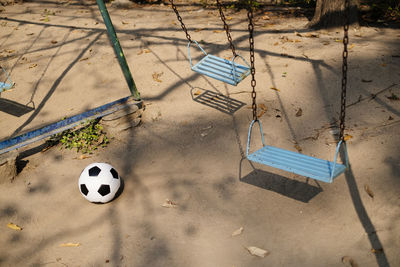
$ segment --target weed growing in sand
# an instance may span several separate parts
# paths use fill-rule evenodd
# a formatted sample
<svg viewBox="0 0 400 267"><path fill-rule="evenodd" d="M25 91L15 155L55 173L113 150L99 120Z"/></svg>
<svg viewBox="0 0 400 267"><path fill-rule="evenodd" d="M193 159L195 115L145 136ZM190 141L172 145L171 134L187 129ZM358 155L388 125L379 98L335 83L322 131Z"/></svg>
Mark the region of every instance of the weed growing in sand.
<svg viewBox="0 0 400 267"><path fill-rule="evenodd" d="M81 152L83 154L92 154L94 150L98 149L98 147L105 147L109 143L109 139L106 134L103 130L103 126L99 125L99 120L90 120L87 124L83 125L77 129L72 129L64 131L61 133L52 136L48 142L51 146L60 143L62 148L69 149L76 149L77 152Z"/></svg>

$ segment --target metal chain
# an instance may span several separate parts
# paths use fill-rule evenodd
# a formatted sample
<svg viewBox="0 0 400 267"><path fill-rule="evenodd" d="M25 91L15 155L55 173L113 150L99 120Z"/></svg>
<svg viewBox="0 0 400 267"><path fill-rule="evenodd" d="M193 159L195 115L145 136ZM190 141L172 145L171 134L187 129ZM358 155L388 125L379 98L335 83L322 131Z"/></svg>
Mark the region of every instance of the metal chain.
<svg viewBox="0 0 400 267"><path fill-rule="evenodd" d="M187 40L192 43L193 42L190 35L187 30L185 24L183 22L182 18L179 13L177 9L177 8L173 2L173 0L169 0L175 13L177 17L177 18L181 24L181 26L186 35Z"/></svg>
<svg viewBox="0 0 400 267"><path fill-rule="evenodd" d="M224 24L224 28L226 32L227 38L230 44L230 47L232 51L234 57L238 56L237 55L235 49L230 32L230 30L228 24L226 23L226 19L222 9L222 7L221 3L217 0L217 4L219 11L220 17L222 21Z"/></svg>
<svg viewBox="0 0 400 267"><path fill-rule="evenodd" d="M340 122L340 127L339 125L340 131L339 140L343 140L344 142L345 119L346 98L347 80L347 74L348 64L347 66L348 51L347 47L349 42L348 32L349 28L349 16L350 4L350 0L345 0L344 15L344 21L345 19L344 28L344 33L343 42L344 48L342 58L343 56L342 71L341 101Z"/></svg>
<svg viewBox="0 0 400 267"><path fill-rule="evenodd" d="M256 94L255 88L256 84L255 75L255 67L254 60L255 62L254 51L254 40L253 33L254 29L253 20L253 15L252 4L250 0L250 5L249 5L247 14L249 22L248 27L249 33L250 53L251 72L252 78L251 82L252 90L251 97L252 95L252 102L253 120L256 121L258 120L257 115Z"/></svg>

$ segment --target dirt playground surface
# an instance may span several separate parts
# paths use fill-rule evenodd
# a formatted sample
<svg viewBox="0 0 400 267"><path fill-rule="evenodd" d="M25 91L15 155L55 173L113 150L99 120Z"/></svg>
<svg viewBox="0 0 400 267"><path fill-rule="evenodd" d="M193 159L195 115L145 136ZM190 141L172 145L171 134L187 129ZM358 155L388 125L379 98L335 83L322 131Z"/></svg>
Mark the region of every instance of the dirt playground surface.
<svg viewBox="0 0 400 267"><path fill-rule="evenodd" d="M398 98L400 94L400 30L388 27L364 27L350 30L347 117L348 150L351 168L330 185L242 160L246 148L248 127L251 121L250 76L235 88L192 72L189 65L185 37L171 8L166 5L131 6L130 10L107 5L129 65L145 105L141 126L113 134L110 145L83 159L75 152L54 147L45 151L35 151L36 144L20 150L19 173L13 182L0 184L0 266L252 266L400 266L400 115ZM0 64L7 69L16 85L12 90L0 93L0 140L6 139L127 96L129 92L111 46L96 2L66 1L34 1L2 7L0 14ZM340 105L342 30L309 31L303 26L308 22L304 16L281 16L275 11L264 10L255 15L255 60L258 104L266 143L325 159L333 160ZM231 52L216 9L178 3L185 23L193 39L198 40L207 52L222 57L231 57ZM91 162L108 162L117 169L124 181L124 192L109 204L96 205L84 200L78 189L78 179L82 170ZM249 60L246 11L227 10L226 15L238 53ZM251 255L246 248L253 246L269 251L264 258ZM205 92L212 94L208 102L195 98ZM161 207L167 198L177 204L173 208ZM256 133L253 138L252 149L261 145ZM7 227L10 222L22 227L21 232ZM193 60L200 59L200 53L192 48ZM231 234L242 227L243 231L235 237ZM60 246L69 242L78 246ZM216 102L214 94L222 94Z"/></svg>

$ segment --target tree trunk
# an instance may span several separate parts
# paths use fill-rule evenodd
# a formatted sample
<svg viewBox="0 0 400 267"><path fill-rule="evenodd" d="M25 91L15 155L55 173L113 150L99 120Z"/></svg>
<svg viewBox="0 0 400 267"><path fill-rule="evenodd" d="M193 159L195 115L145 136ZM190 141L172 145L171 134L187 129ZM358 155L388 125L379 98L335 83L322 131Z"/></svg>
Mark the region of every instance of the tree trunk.
<svg viewBox="0 0 400 267"><path fill-rule="evenodd" d="M320 29L321 28L329 28L342 27L345 21L344 18L344 14L345 0L317 0L314 16L312 20L307 24L307 27L312 28ZM350 0L349 22L354 25L359 26L358 21L358 5L359 0Z"/></svg>

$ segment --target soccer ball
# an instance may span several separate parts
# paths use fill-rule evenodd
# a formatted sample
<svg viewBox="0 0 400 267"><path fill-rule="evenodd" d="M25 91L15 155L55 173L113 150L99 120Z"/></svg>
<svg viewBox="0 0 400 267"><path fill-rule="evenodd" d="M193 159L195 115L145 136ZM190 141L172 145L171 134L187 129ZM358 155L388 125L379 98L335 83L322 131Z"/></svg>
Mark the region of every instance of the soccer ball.
<svg viewBox="0 0 400 267"><path fill-rule="evenodd" d="M88 201L96 203L105 203L111 201L115 196L119 189L121 184L121 180L117 172L110 164L104 163L92 163L85 168L82 172L79 178L79 188L81 193Z"/></svg>

